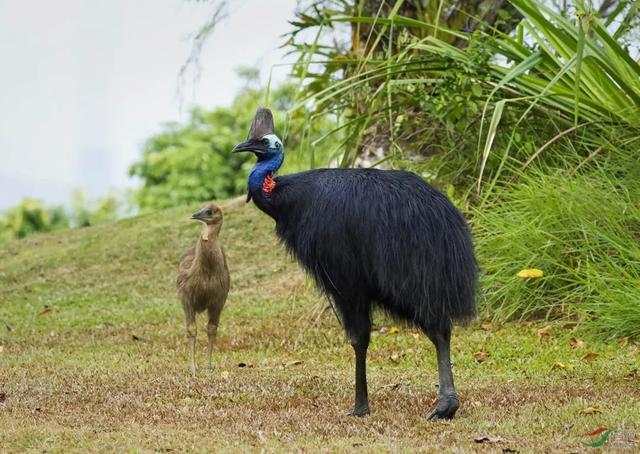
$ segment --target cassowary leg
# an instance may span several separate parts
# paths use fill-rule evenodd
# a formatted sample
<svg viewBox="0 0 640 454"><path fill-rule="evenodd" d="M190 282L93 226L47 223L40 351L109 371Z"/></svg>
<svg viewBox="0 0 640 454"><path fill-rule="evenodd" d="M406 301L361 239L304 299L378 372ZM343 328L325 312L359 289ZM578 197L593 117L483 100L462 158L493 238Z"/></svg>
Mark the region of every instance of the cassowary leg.
<svg viewBox="0 0 640 454"><path fill-rule="evenodd" d="M196 345L197 325L196 327L195 311L191 308L183 306L185 314L187 336L190 341L191 345L191 370L194 377L196 376L196 364L195 359Z"/></svg>
<svg viewBox="0 0 640 454"><path fill-rule="evenodd" d="M210 307L208 310L208 323L207 327L208 343L208 368L211 369L212 367L212 357L213 347L216 340L217 335L217 331L222 307L215 306L217 307Z"/></svg>
<svg viewBox="0 0 640 454"><path fill-rule="evenodd" d="M453 418L459 406L459 402L454 385L450 357L450 345L451 329L447 328L445 332L428 333L429 337L436 347L437 354L439 381L439 400L436 407L428 414L428 420L447 419Z"/></svg>
<svg viewBox="0 0 640 454"><path fill-rule="evenodd" d="M212 358L213 346L215 342L217 334L217 330L218 326L209 322L207 326L208 342L208 368L211 369L212 367Z"/></svg>
<svg viewBox="0 0 640 454"><path fill-rule="evenodd" d="M345 317L345 326L349 335L351 343L355 353L355 402L353 410L346 415L350 416L367 416L370 412L368 402L368 395L366 373L366 358L370 337L371 321L368 313L349 322L347 317Z"/></svg>

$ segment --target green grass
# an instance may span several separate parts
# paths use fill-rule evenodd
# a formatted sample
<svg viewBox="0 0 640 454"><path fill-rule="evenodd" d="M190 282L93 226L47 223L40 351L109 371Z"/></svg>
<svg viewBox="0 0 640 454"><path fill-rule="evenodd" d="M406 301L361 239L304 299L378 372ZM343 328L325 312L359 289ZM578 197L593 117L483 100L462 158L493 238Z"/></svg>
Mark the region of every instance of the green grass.
<svg viewBox="0 0 640 454"><path fill-rule="evenodd" d="M474 209L474 231L484 276L485 312L498 319L567 318L582 322L583 328L597 331L605 337L640 337L640 208L635 199L640 192L630 165L627 178L608 179L604 172L592 172L570 178L561 173L553 175L540 172L522 176L521 180L501 189L499 197ZM514 278L517 272L529 268L541 269L545 274L541 279L526 280Z"/></svg>
<svg viewBox="0 0 640 454"><path fill-rule="evenodd" d="M434 349L424 337L403 324L398 334L374 332L368 360L372 415L361 420L342 416L352 405L353 353L331 311L323 311L324 301L274 239L272 221L251 206L233 200L225 204L226 220L222 237L229 259L233 285L222 319L213 372L201 369L196 379L191 378L182 312L174 292L175 266L183 250L196 240L200 227L187 219L191 208L171 209L107 225L34 236L0 246L0 451L195 451L212 450L229 452L272 451L416 451L492 452L497 450L586 452L587 433L603 425L612 429L639 430L638 346L633 343L603 342L570 324L554 323L544 337L537 334L545 325L528 323L480 326L480 321L454 332L453 360L462 406L454 421L429 423L424 418L438 392ZM199 320L199 365L205 362L204 318ZM474 443L474 438L484 435L506 440L492 445ZM395 322L376 314L376 329ZM581 349L570 346L574 336L586 343ZM473 355L483 350L490 355L481 363ZM586 407L597 407L602 413L582 414ZM590 361L582 358L590 352L598 354Z"/></svg>

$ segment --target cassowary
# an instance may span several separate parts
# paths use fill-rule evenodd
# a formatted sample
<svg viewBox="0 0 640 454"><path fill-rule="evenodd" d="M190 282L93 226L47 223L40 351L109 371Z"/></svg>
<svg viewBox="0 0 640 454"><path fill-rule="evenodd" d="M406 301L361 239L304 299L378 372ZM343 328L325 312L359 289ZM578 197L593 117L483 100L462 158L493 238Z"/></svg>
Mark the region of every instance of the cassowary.
<svg viewBox="0 0 640 454"><path fill-rule="evenodd" d="M459 406L450 364L450 341L452 322L468 320L474 316L477 268L469 230L462 215L448 199L413 173L403 171L368 169L319 169L273 178L284 159L283 143L275 134L271 111L261 107L256 114L247 140L234 148L233 152L254 152L257 162L249 174L247 202L252 199L259 208L275 220L277 234L286 247L314 278L320 289L332 299L355 352L355 405L349 415L362 416L369 414L366 374L366 357L372 323L372 307L376 305L397 318L410 321L423 330L436 347L439 376L439 402L428 415L429 419L448 419L453 417Z"/></svg>
<svg viewBox="0 0 640 454"><path fill-rule="evenodd" d="M187 335L191 341L191 369L194 376L196 372L195 356L196 344L196 314L207 310L208 314L207 334L208 338L208 366L211 368L213 346L217 333L220 316L228 295L230 284L229 272L225 253L218 240L223 220L222 210L217 206L210 204L192 215L191 219L203 222L205 226L195 246L191 247L181 258L178 268L177 287L180 300L185 314Z"/></svg>

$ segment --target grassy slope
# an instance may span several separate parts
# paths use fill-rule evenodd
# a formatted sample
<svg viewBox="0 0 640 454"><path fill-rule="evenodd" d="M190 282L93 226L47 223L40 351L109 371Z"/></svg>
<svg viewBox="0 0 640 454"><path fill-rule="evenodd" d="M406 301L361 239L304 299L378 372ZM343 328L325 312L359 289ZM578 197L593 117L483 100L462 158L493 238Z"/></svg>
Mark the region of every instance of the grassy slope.
<svg viewBox="0 0 640 454"><path fill-rule="evenodd" d="M372 416L361 420L342 417L352 400L352 352L330 310L318 315L322 300L276 242L271 221L252 207L235 201L228 204L223 238L232 271L232 290L223 317L214 371L200 370L197 379L188 377L188 353L181 311L174 294L175 265L182 251L197 237L200 227L187 219L189 208L173 209L112 224L33 237L0 247L0 451L76 449L81 451L124 450L222 449L313 450L377 449L487 451L509 448L523 451L588 450L580 442L589 439L584 434L600 426L639 429L640 397L637 374L637 345L603 344L589 337L581 350L570 347L571 328L556 325L540 342L537 331L542 325L473 326L456 330L453 345L455 371L462 402L457 418L451 422L427 423L423 417L437 393L434 350L424 337L403 326L398 334L374 334L369 357ZM473 438L484 434L507 439L498 445L475 444ZM205 361L206 333L199 331L200 365ZM489 359L479 364L473 357L480 349L489 352ZM603 413L588 415L579 413L588 406L598 407ZM592 362L581 359L588 351L599 354ZM390 322L376 315L377 327ZM556 361L567 367L552 369Z"/></svg>

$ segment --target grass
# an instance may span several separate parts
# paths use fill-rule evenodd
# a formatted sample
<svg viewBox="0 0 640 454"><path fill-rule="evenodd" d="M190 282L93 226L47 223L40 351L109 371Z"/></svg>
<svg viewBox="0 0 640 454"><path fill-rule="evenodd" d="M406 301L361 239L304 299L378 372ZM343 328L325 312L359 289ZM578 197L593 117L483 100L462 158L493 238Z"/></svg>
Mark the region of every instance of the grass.
<svg viewBox="0 0 640 454"><path fill-rule="evenodd" d="M587 452L588 433L601 426L626 431L620 449L632 449L638 442L640 391L638 384L638 346L632 342L602 342L569 324L512 323L503 325L476 322L469 327L456 329L453 341L453 362L462 405L454 421L429 423L424 418L438 391L434 349L424 337L404 324L396 335L379 331L395 323L378 314L368 361L372 415L361 420L342 416L352 405L353 353L331 311L323 311L323 302L310 283L276 242L271 221L251 205L227 201L223 236L232 274L232 289L223 317L213 371L200 369L197 378L191 378L182 314L174 293L175 265L180 255L197 236L200 227L188 219L190 208L171 209L106 225L34 236L0 246L0 451L118 451L288 451L358 451L493 452L509 449L524 452ZM206 339L203 319L199 319L199 365L205 363ZM473 439L484 435L503 438L503 442L477 444ZM587 407L595 407L601 412L584 414ZM478 352L487 352L486 360L477 361ZM571 338L577 338L585 344L577 348Z"/></svg>
<svg viewBox="0 0 640 454"><path fill-rule="evenodd" d="M635 202L639 189L629 165L627 178L608 179L603 172L591 172L569 178L564 174L552 175L539 172L522 176L520 181L501 189L499 199L474 209L474 230L479 257L483 257L485 311L498 319L555 317L576 320L608 337L640 337L640 242L640 206ZM512 277L522 268L537 268L544 271L545 276L536 280L519 280Z"/></svg>

